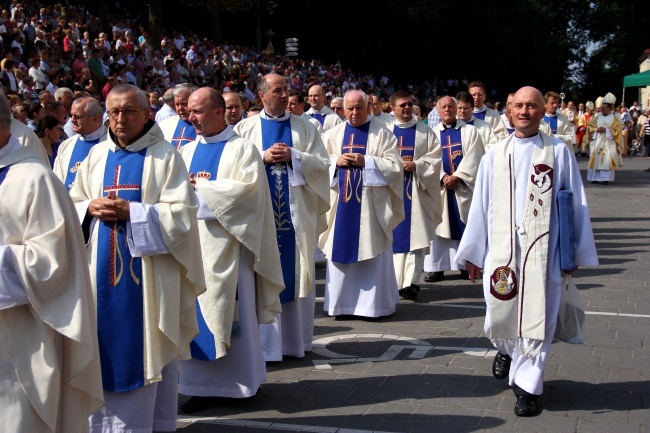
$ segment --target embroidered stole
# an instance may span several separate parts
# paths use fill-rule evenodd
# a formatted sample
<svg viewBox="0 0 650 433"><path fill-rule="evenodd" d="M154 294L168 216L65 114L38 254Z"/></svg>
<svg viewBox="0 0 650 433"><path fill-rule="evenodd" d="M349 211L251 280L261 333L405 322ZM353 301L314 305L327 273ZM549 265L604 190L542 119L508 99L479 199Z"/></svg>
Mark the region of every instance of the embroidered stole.
<svg viewBox="0 0 650 433"><path fill-rule="evenodd" d="M290 203L290 193L287 163L277 163L273 164L264 164L270 189L279 251L285 288L280 295L280 300L282 304L294 301L296 297L295 284L295 275L296 265L295 261L296 245L295 231L292 221ZM292 148L292 138L290 118L282 121L272 121L261 118L262 136L262 146L264 151L278 143L283 143Z"/></svg>
<svg viewBox="0 0 650 433"><path fill-rule="evenodd" d="M196 131L194 127L191 122L179 118L177 125L171 140L171 144L178 150L188 143L196 139Z"/></svg>
<svg viewBox="0 0 650 433"><path fill-rule="evenodd" d="M82 162L87 156L93 146L99 142L100 138L92 140L83 140L80 135L75 143L70 159L64 185L70 190L75 179L78 170Z"/></svg>
<svg viewBox="0 0 650 433"><path fill-rule="evenodd" d="M132 257L128 248L126 236L127 221L121 220L114 222L99 222L97 253L97 273L97 317L99 348L104 390L114 392L129 391L144 386L144 352L142 258ZM141 202L141 185L146 149L134 153L124 150L116 152L108 151L103 180L103 191L106 196L111 192L128 201Z"/></svg>
<svg viewBox="0 0 650 433"><path fill-rule="evenodd" d="M463 158L462 142L461 140L462 136L460 128L446 128L440 131L440 138L442 145L442 151L443 171L448 175L453 175ZM461 220L461 216L456 197L455 191L451 189L446 189L447 204L448 212L448 218L450 229L451 239L456 240L460 240L465 230L465 223Z"/></svg>
<svg viewBox="0 0 650 433"><path fill-rule="evenodd" d="M526 202L521 227L515 227L515 189L525 186L515 184L515 155L517 151L514 136L510 136L495 149L492 179L493 202L491 262L485 276L490 279L490 296L488 302L490 313L490 340L520 340L522 355L537 356L545 336L545 299L549 228L553 204L554 148L552 139L540 133L541 146L536 143L532 156L526 192ZM520 240L519 274L517 274L516 239L518 233ZM522 339L532 339L528 344Z"/></svg>
<svg viewBox="0 0 650 433"><path fill-rule="evenodd" d="M405 172L404 177L403 196L405 215L405 219L393 230L393 254L407 253L410 251L411 221L413 179L415 172ZM408 128L401 128L395 124L393 132L398 141L398 148L403 161L413 161L416 135L416 123Z"/></svg>
<svg viewBox="0 0 650 433"><path fill-rule="evenodd" d="M315 113L309 113L312 117L318 120L322 127L324 125L325 117L325 115L319 113L313 112Z"/></svg>
<svg viewBox="0 0 650 433"><path fill-rule="evenodd" d="M358 261L362 198L363 194L363 167L352 166L338 169L338 200L335 221L332 254L332 261L344 264L356 263ZM352 153L366 154L369 127L371 122L366 122L363 126L355 127L346 122L344 133L341 154Z"/></svg>
<svg viewBox="0 0 650 433"><path fill-rule="evenodd" d="M202 178L210 180L216 180L219 165L222 154L228 140L220 142L212 143L207 143L200 141L197 145L193 154L189 169L189 173L194 173L196 178ZM190 344L191 355L193 359L208 361L216 359L215 337L208 327L201 310L199 301L197 298L196 303L197 318L199 333Z"/></svg>
<svg viewBox="0 0 650 433"><path fill-rule="evenodd" d="M549 116L545 115L543 119L546 122L550 125L550 127L552 134L557 134L558 126L558 117L556 116Z"/></svg>

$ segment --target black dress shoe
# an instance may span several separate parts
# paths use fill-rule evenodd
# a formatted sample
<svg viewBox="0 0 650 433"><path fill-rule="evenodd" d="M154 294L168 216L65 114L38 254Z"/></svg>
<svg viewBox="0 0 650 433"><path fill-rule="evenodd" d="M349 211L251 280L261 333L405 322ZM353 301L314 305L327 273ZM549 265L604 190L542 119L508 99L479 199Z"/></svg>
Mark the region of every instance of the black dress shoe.
<svg viewBox="0 0 650 433"><path fill-rule="evenodd" d="M199 412L209 408L217 405L218 399L215 397L202 397L194 396L180 406L181 412L186 414Z"/></svg>
<svg viewBox="0 0 650 433"><path fill-rule="evenodd" d="M469 275L468 271L464 270L460 270L460 278L465 280L469 280Z"/></svg>
<svg viewBox="0 0 650 433"><path fill-rule="evenodd" d="M431 272L426 275L425 274L424 281L427 282L436 282L443 281L444 279L444 271L441 271L437 272Z"/></svg>
<svg viewBox="0 0 650 433"><path fill-rule="evenodd" d="M502 354L498 351L494 359L492 368L493 376L498 379L503 379L508 376L511 363L511 357L506 354Z"/></svg>
<svg viewBox="0 0 650 433"><path fill-rule="evenodd" d="M518 395L516 403L514 408L514 412L517 416L522 417L530 417L536 415L538 412L537 400L537 396L529 395Z"/></svg>
<svg viewBox="0 0 650 433"><path fill-rule="evenodd" d="M416 299L419 291L419 286L415 285L411 285L411 286L401 289L398 292L401 298L406 300L410 300L412 301Z"/></svg>

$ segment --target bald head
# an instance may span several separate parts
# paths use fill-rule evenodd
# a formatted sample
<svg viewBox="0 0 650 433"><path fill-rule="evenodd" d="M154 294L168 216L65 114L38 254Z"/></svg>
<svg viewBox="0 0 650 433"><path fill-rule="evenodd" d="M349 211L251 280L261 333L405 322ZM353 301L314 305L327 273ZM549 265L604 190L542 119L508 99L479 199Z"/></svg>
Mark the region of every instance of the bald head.
<svg viewBox="0 0 650 433"><path fill-rule="evenodd" d="M437 104L437 108L439 116L441 120L444 125L450 125L456 123L457 111L457 104L455 99L449 96L445 96L440 99Z"/></svg>
<svg viewBox="0 0 650 433"><path fill-rule="evenodd" d="M530 86L526 86L519 89L514 95L511 108L511 120L515 129L516 136L521 138L533 136L538 133L540 123L544 116L545 112L545 102L544 97L538 89Z"/></svg>
<svg viewBox="0 0 650 433"><path fill-rule="evenodd" d="M238 93L233 91L229 91L222 94L225 101L225 116L226 122L230 125L234 125L240 121L242 117L243 113L243 108L241 99Z"/></svg>
<svg viewBox="0 0 650 433"><path fill-rule="evenodd" d="M323 89L321 85L314 85L309 88L308 93L308 101L312 108L316 110L319 110L323 108L325 104L325 99Z"/></svg>
<svg viewBox="0 0 650 433"><path fill-rule="evenodd" d="M357 90L347 91L344 97L344 104L346 117L349 123L353 126L360 126L366 123L369 113L367 96L362 92Z"/></svg>
<svg viewBox="0 0 650 433"><path fill-rule="evenodd" d="M210 137L216 135L225 129L226 125L224 114L225 103L223 98L219 92L213 88L207 87L203 87L192 92L188 99L187 105L188 119L193 125L198 135L202 135L205 137Z"/></svg>

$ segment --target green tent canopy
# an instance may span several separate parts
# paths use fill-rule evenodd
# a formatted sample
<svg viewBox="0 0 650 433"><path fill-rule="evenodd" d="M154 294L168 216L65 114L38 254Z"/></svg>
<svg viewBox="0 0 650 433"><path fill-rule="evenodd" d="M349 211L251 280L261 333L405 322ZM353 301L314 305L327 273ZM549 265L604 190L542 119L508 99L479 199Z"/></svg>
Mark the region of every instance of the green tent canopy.
<svg viewBox="0 0 650 433"><path fill-rule="evenodd" d="M624 77L624 87L641 87L650 85L650 70L639 73L630 75Z"/></svg>

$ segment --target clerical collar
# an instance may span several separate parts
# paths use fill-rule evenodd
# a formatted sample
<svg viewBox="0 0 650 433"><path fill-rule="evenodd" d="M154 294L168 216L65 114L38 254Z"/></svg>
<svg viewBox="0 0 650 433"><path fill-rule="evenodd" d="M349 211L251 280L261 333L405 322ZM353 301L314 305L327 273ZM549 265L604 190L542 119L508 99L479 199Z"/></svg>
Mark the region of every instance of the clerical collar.
<svg viewBox="0 0 650 433"><path fill-rule="evenodd" d="M91 133L85 136L80 134L81 139L85 141L92 141L98 139L103 136L106 132L106 127L102 124L98 129Z"/></svg>
<svg viewBox="0 0 650 433"><path fill-rule="evenodd" d="M480 108L476 108L476 106L473 110L473 113L478 113L483 112L487 110L487 106L485 105L484 105Z"/></svg>
<svg viewBox="0 0 650 433"><path fill-rule="evenodd" d="M396 117L395 120L395 125L402 128L408 128L414 125L417 121L418 120L414 117L412 117L409 121L405 122L398 121Z"/></svg>
<svg viewBox="0 0 650 433"><path fill-rule="evenodd" d="M8 155L15 150L23 146L21 144L19 141L15 136L11 135L7 143L4 147L0 148L0 159L1 159Z"/></svg>
<svg viewBox="0 0 650 433"><path fill-rule="evenodd" d="M282 115L276 117L269 114L264 110L262 110L259 114L261 117L267 120L272 121L283 121L289 118L290 114L290 113L285 110Z"/></svg>
<svg viewBox="0 0 650 433"><path fill-rule="evenodd" d="M540 140L541 136L539 133L535 133L537 134L528 137L520 138L515 135L514 136L514 143L515 145L526 144L535 144Z"/></svg>
<svg viewBox="0 0 650 433"><path fill-rule="evenodd" d="M550 117L557 117L557 112L554 114L552 114L546 113L545 116Z"/></svg>
<svg viewBox="0 0 650 433"><path fill-rule="evenodd" d="M457 124L457 120L456 120L451 124L447 125L443 123L441 123L444 129L455 129Z"/></svg>
<svg viewBox="0 0 650 433"><path fill-rule="evenodd" d="M200 141L208 144L211 143L223 142L228 140L235 135L236 135L234 131L230 125L227 125L222 131L215 135L207 137L201 136Z"/></svg>

